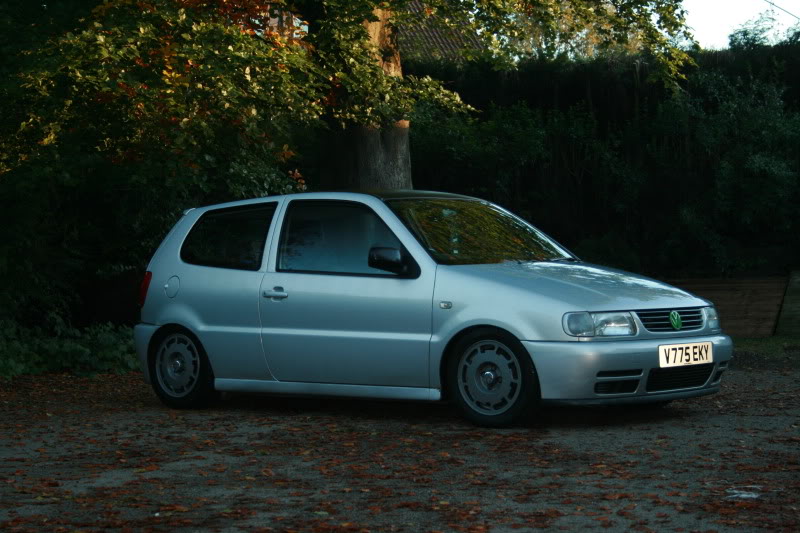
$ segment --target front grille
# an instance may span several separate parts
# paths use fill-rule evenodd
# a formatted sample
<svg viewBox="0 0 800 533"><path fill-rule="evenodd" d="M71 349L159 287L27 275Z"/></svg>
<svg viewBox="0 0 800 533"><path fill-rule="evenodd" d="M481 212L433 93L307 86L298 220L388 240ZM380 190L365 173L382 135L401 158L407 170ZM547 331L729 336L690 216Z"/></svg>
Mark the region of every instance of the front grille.
<svg viewBox="0 0 800 533"><path fill-rule="evenodd" d="M663 332L686 331L697 330L703 328L703 315L702 308L681 308L677 309L661 309L657 310L635 311L643 325L648 331L655 332ZM679 330L675 330L670 322L669 315L673 310L678 312L681 318L682 326Z"/></svg>
<svg viewBox="0 0 800 533"><path fill-rule="evenodd" d="M651 392L681 389L699 387L706 383L714 367L713 363L707 364L668 368L651 369L648 379L646 387L647 392Z"/></svg>

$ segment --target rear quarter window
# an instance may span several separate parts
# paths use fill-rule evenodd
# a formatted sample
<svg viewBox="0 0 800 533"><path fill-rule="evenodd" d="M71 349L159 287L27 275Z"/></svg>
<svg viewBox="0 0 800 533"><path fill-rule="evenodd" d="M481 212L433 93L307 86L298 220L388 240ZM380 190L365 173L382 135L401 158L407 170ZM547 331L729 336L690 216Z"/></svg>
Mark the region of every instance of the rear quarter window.
<svg viewBox="0 0 800 533"><path fill-rule="evenodd" d="M187 236L181 248L180 256L183 261L190 264L213 267L255 271L259 269L262 262L266 239L276 208L276 202L254 206L248 206L229 208L210 211L202 215Z"/></svg>

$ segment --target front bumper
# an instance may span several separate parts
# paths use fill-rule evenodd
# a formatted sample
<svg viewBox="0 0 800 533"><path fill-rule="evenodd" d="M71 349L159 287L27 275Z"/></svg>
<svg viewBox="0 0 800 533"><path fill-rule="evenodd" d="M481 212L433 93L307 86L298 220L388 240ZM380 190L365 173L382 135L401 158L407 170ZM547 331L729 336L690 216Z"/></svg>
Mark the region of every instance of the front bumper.
<svg viewBox="0 0 800 533"><path fill-rule="evenodd" d="M654 402L701 396L718 392L721 378L732 356L732 341L725 335L634 340L552 342L522 341L530 354L538 375L542 401L548 403L583 404L609 404ZM713 362L706 365L695 365L666 369L659 368L658 345L711 342L713 346Z"/></svg>

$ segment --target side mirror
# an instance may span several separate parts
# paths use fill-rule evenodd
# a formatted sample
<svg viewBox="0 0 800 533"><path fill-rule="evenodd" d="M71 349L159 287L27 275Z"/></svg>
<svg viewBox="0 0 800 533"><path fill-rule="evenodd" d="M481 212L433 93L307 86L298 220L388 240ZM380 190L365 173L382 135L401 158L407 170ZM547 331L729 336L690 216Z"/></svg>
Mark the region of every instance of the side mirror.
<svg viewBox="0 0 800 533"><path fill-rule="evenodd" d="M400 275L405 275L409 273L408 264L404 260L401 252L398 248L380 247L372 247L369 252L368 263L370 267L394 273Z"/></svg>

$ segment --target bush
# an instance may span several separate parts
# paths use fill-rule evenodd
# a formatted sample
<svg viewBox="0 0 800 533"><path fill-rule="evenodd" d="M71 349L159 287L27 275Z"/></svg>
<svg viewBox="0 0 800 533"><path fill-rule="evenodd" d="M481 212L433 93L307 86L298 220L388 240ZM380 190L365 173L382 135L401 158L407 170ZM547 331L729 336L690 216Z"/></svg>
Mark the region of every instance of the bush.
<svg viewBox="0 0 800 533"><path fill-rule="evenodd" d="M523 63L514 73L499 73L479 63L444 68L440 65L412 65L409 70L446 76L468 104L480 109L474 116L457 116L421 106L411 123L411 152L415 186L464 193L493 200L523 216L585 258L661 277L782 274L800 264L800 113L798 66L800 42L786 42L777 45L698 54L698 65L676 91L666 91L662 85L646 81L646 58L632 56L606 60Z"/></svg>
<svg viewBox="0 0 800 533"><path fill-rule="evenodd" d="M108 323L94 325L80 330L73 328L65 328L57 332L48 332L41 328L31 328L23 327L12 321L0 321L0 377L9 378L23 374L35 374L66 371L81 375L89 375L97 373L125 373L139 368L139 362L136 356L130 327L113 325Z"/></svg>

